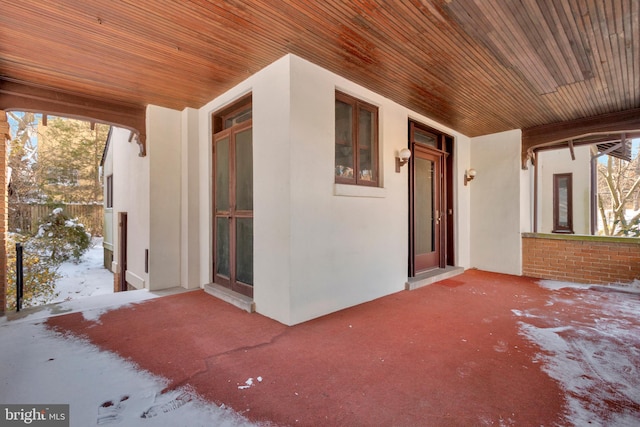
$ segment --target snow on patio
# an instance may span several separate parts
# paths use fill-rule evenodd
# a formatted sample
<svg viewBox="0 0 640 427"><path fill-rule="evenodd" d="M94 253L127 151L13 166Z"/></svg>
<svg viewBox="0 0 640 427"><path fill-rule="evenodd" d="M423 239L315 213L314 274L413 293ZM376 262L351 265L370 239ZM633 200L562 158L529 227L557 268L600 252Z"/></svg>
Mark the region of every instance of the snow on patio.
<svg viewBox="0 0 640 427"><path fill-rule="evenodd" d="M58 271L62 277L56 282L56 290L59 294L52 304L26 310L10 321L0 317L0 340L2 347L0 354L0 401L4 404L70 404L70 426L110 425L137 426L247 426L252 425L233 411L204 401L188 388L166 391L167 381L140 369L134 364L79 338L66 336L46 328L42 320L54 315L82 312L85 319L99 321L100 316L107 311L155 298L160 295L143 290L113 294L113 275L103 267L102 241L94 239L94 243L77 264L71 261L63 263Z"/></svg>
<svg viewBox="0 0 640 427"><path fill-rule="evenodd" d="M640 332L637 327L640 310L640 281L628 285L606 286L592 286L541 280L540 285L552 291L544 309L512 310L515 315L521 318L519 322L521 334L542 348L537 358L543 365L543 369L565 389L568 405L566 417L573 425L612 426L640 426Z"/></svg>
<svg viewBox="0 0 640 427"><path fill-rule="evenodd" d="M164 389L168 383L165 379L151 374L111 352L102 350L87 341L47 329L41 320L44 314L51 315L52 311L38 311L25 317L9 321L5 318L0 318L0 340L2 347L0 354L0 401L4 404L70 404L70 426L103 425L189 427L221 426L225 427L254 425L231 410L206 402L187 387L168 391ZM149 292L142 290L118 294L84 298L85 306L82 310L77 301L61 303L58 312L82 311L85 318L97 320L103 312L156 297Z"/></svg>

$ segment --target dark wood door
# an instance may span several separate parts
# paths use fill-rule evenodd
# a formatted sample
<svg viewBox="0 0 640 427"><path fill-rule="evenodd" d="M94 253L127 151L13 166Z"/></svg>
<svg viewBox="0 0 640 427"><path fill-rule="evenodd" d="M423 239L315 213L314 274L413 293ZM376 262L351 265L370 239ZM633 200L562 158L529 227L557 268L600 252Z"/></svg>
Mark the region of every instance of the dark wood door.
<svg viewBox="0 0 640 427"><path fill-rule="evenodd" d="M237 292L252 297L253 293L253 172L252 149L252 121L248 121L214 134L214 225L214 282Z"/></svg>
<svg viewBox="0 0 640 427"><path fill-rule="evenodd" d="M442 210L442 154L432 152L416 145L414 149L413 172L413 249L415 273L440 267L442 246L441 242L442 222L444 216Z"/></svg>

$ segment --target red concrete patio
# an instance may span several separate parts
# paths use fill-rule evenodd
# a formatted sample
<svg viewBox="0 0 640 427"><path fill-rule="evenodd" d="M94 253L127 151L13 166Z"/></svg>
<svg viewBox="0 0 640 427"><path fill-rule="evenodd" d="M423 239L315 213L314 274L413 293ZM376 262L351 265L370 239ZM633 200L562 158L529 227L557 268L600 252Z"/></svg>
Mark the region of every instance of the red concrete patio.
<svg viewBox="0 0 640 427"><path fill-rule="evenodd" d="M49 327L86 338L98 346L114 352L153 373L170 379L171 388L189 385L207 400L229 406L253 421L290 426L373 426L580 425L584 423L625 425L640 421L640 300L637 294L580 289L549 290L539 286L534 279L469 270L460 276L413 291L405 291L289 328L258 314L249 314L199 291L163 297L107 312L96 322L85 320L80 312L48 319ZM565 339L565 346L546 347L544 336L551 334L553 339ZM599 363L612 374L603 376ZM253 385L245 388L247 379L253 378Z"/></svg>

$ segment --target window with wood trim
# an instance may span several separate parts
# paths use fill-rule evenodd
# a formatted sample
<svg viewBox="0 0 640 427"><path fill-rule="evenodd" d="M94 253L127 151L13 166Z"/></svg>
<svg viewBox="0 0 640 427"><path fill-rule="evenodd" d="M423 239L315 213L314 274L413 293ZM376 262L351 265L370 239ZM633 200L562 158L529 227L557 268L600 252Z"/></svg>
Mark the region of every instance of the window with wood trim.
<svg viewBox="0 0 640 427"><path fill-rule="evenodd" d="M379 186L378 126L378 108L372 105L340 92L336 91L335 100L335 183L375 186Z"/></svg>
<svg viewBox="0 0 640 427"><path fill-rule="evenodd" d="M562 174L553 174L553 233L573 233L572 212L572 173L566 173Z"/></svg>
<svg viewBox="0 0 640 427"><path fill-rule="evenodd" d="M108 208L113 208L113 175L111 174L106 177L106 194L105 207Z"/></svg>
<svg viewBox="0 0 640 427"><path fill-rule="evenodd" d="M213 130L214 134L245 122L252 119L252 95L248 94L236 101L229 107L215 113L213 117Z"/></svg>

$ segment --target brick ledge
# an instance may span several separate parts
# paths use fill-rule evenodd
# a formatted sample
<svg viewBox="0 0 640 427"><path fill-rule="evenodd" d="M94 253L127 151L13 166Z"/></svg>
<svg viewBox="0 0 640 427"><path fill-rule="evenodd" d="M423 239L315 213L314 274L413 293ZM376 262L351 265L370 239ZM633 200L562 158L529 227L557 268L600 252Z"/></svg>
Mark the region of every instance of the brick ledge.
<svg viewBox="0 0 640 427"><path fill-rule="evenodd" d="M640 238L630 237L597 236L589 235L565 234L539 233L532 233L526 232L521 234L523 238L545 239L560 240L583 241L609 243L616 243L640 245Z"/></svg>

